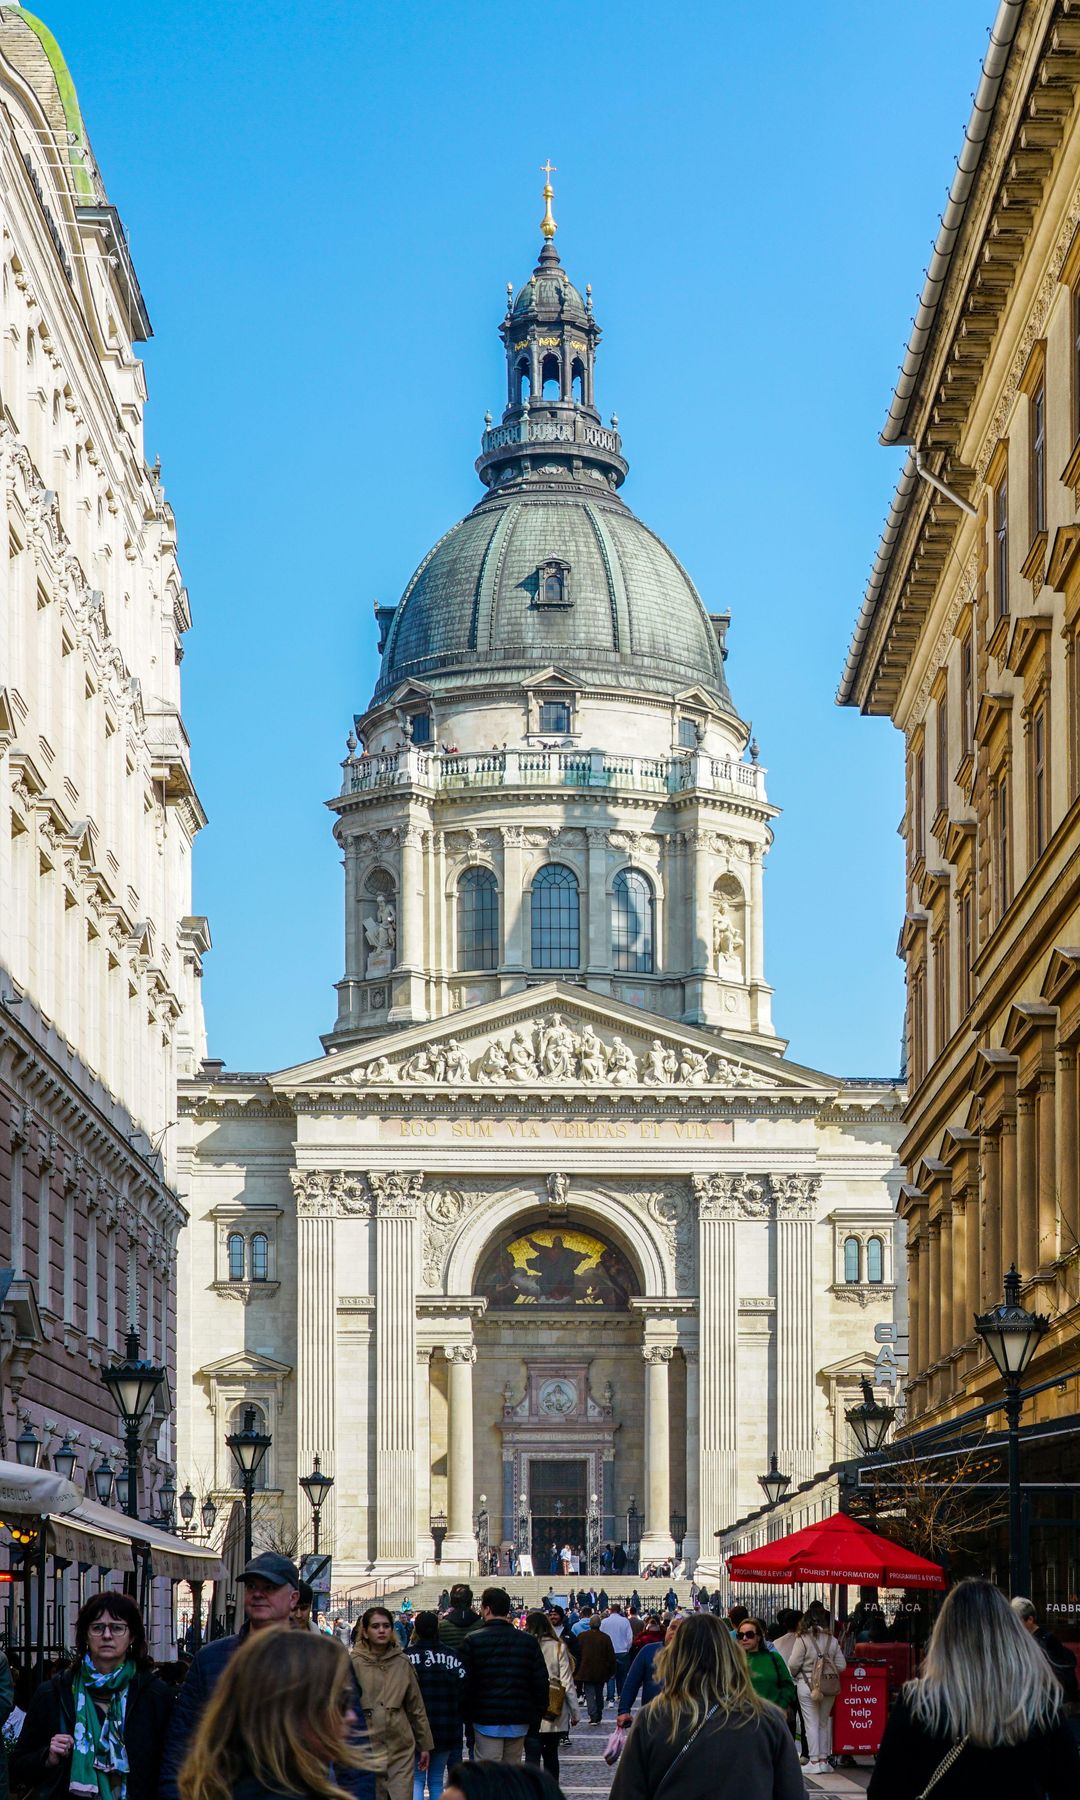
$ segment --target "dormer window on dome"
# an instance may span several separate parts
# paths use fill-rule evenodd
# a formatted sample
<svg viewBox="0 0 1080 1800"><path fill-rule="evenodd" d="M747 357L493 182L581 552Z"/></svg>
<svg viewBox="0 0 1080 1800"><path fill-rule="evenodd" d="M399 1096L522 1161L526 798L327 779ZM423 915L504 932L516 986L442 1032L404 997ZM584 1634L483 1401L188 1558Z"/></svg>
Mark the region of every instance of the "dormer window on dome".
<svg viewBox="0 0 1080 1800"><path fill-rule="evenodd" d="M570 584L570 564L560 559L552 558L541 564L537 574L536 605L540 607L569 607L572 603Z"/></svg>

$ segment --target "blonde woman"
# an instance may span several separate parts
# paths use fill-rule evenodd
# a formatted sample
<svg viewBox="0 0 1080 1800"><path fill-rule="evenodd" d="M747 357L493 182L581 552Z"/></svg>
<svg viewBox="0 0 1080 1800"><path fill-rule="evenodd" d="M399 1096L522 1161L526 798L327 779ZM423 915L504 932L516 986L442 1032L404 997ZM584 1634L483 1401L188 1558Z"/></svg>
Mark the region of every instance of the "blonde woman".
<svg viewBox="0 0 1080 1800"><path fill-rule="evenodd" d="M829 1628L829 1615L820 1603L814 1601L798 1622L795 1641L788 1657L788 1666L794 1679L807 1742L808 1758L805 1769L809 1776L828 1772L831 1747L831 1715L839 1685L839 1676L846 1665L844 1657Z"/></svg>
<svg viewBox="0 0 1080 1800"><path fill-rule="evenodd" d="M780 1710L754 1692L745 1660L724 1622L709 1612L684 1620L656 1660L655 1673L662 1684L660 1694L638 1712L616 1769L610 1800L654 1800L662 1787L665 1800L719 1800L729 1795L741 1800L805 1800L804 1782L786 1720Z"/></svg>
<svg viewBox="0 0 1080 1800"><path fill-rule="evenodd" d="M1062 1690L1051 1665L997 1588L981 1579L960 1582L945 1598L931 1637L921 1678L907 1683L889 1719L868 1791L873 1800L900 1800L932 1790L934 1800L968 1800L975 1794L983 1800L1073 1800L1080 1791L1080 1754L1063 1714Z"/></svg>
<svg viewBox="0 0 1080 1800"><path fill-rule="evenodd" d="M230 1658L200 1719L197 1732L179 1775L180 1800L271 1800L280 1796L312 1796L316 1800L352 1800L338 1778L340 1772L359 1768L362 1756L345 1739L353 1715L348 1710L353 1689L346 1652L331 1637L291 1630L286 1624L254 1632Z"/></svg>

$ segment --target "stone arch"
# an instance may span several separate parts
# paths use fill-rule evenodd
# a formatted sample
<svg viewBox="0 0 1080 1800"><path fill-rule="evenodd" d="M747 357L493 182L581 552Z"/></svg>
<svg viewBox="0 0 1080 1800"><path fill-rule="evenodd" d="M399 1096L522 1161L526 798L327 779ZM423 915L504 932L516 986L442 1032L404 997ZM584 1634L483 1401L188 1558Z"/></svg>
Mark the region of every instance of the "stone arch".
<svg viewBox="0 0 1080 1800"><path fill-rule="evenodd" d="M714 883L712 902L712 953L714 966L720 975L729 979L742 980L744 975L746 950L747 912L745 892L738 878L728 871Z"/></svg>
<svg viewBox="0 0 1080 1800"><path fill-rule="evenodd" d="M646 1213L630 1207L624 1198L594 1186L580 1186L572 1179L566 1215L608 1237L637 1272L642 1298L665 1298L676 1294L675 1268L659 1229ZM464 1212L461 1226L451 1242L446 1264L445 1292L451 1295L473 1293L478 1271L495 1242L513 1225L552 1224L553 1207L540 1180L535 1186L516 1185L484 1198Z"/></svg>

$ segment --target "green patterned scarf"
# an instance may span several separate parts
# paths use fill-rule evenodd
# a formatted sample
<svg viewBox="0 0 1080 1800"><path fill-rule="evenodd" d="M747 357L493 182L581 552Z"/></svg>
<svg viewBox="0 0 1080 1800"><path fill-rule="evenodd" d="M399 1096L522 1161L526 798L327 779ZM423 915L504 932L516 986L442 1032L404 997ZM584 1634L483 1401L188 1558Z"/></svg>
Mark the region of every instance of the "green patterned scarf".
<svg viewBox="0 0 1080 1800"><path fill-rule="evenodd" d="M74 1744L69 1785L70 1793L88 1800L126 1800L129 1763L123 1735L127 1693L136 1671L133 1663L126 1659L115 1671L104 1673L96 1670L88 1654L74 1674L75 1715L74 1722ZM109 1704L106 1716L102 1721L94 1697L95 1693L107 1695Z"/></svg>

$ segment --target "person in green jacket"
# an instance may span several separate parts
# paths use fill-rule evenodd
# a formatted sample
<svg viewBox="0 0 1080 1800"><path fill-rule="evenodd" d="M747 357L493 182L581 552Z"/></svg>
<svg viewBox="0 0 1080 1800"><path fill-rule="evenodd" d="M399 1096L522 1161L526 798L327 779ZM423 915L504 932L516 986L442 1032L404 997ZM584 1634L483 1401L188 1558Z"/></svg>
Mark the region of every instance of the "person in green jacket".
<svg viewBox="0 0 1080 1800"><path fill-rule="evenodd" d="M736 1640L746 1656L751 1682L755 1690L761 1697L774 1703L787 1714L789 1721L794 1718L797 1705L797 1692L794 1680L783 1657L767 1643L763 1622L758 1619L748 1617L740 1622L735 1633Z"/></svg>

